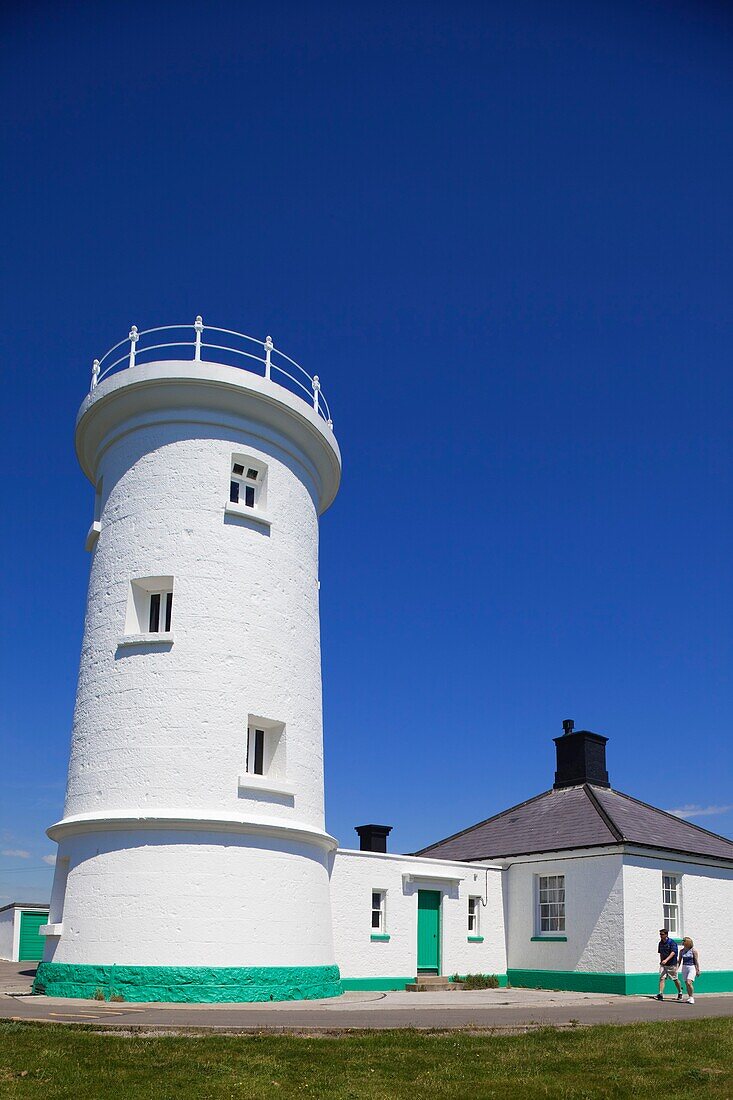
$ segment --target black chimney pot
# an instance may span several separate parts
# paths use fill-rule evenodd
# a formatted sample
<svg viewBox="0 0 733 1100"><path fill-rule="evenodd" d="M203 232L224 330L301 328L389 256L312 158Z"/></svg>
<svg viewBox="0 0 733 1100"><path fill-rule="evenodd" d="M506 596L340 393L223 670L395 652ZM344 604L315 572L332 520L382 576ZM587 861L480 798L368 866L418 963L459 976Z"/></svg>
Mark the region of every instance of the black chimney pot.
<svg viewBox="0 0 733 1100"><path fill-rule="evenodd" d="M387 837L392 830L392 826L370 824L354 827L359 836L361 851L368 851L386 853L387 849Z"/></svg>
<svg viewBox="0 0 733 1100"><path fill-rule="evenodd" d="M554 790L587 783L608 788L610 784L606 764L606 745L608 738L587 730L573 731L573 720L563 720L563 727L565 732L560 736L553 739L556 746L557 768L555 775Z"/></svg>

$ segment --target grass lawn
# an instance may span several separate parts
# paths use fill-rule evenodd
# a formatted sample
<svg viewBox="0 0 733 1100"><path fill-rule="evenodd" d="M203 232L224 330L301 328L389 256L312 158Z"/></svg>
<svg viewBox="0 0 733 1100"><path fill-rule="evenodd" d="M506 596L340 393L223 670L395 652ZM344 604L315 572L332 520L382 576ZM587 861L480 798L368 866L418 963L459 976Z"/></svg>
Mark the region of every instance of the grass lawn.
<svg viewBox="0 0 733 1100"><path fill-rule="evenodd" d="M733 1097L733 1019L721 1019L554 1031L550 1029L519 1036L503 1036L405 1031L354 1033L328 1038L307 1038L275 1035L142 1038L65 1027L0 1021L0 1097L52 1100L146 1100L286 1097L300 1095L316 1098L473 1098L534 1098L653 1097L715 1100Z"/></svg>

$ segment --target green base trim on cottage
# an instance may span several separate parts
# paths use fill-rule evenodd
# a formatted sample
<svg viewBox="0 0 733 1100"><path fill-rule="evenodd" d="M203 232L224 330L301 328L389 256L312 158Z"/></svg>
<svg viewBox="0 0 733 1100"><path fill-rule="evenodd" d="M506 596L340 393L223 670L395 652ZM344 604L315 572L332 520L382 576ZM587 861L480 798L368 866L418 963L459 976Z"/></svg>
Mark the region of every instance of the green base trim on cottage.
<svg viewBox="0 0 733 1100"><path fill-rule="evenodd" d="M106 1000L118 995L131 1002L179 1002L202 1003L279 1001L315 999L339 996L343 992L338 966L282 967L207 967L90 965L42 962L39 966L33 986L33 993L56 997L94 998L101 990Z"/></svg>
<svg viewBox="0 0 733 1100"><path fill-rule="evenodd" d="M398 977L380 977L346 978L340 979L344 991L384 991L399 990L404 991L406 985L415 982L415 975Z"/></svg>
<svg viewBox="0 0 733 1100"><path fill-rule="evenodd" d="M511 986L518 987L596 993L610 993L624 995L652 995L658 992L659 972L632 973L591 972L509 968L507 972ZM710 993L733 992L733 971L711 971L702 973L695 983L695 993ZM669 980L666 986L668 993L676 988Z"/></svg>

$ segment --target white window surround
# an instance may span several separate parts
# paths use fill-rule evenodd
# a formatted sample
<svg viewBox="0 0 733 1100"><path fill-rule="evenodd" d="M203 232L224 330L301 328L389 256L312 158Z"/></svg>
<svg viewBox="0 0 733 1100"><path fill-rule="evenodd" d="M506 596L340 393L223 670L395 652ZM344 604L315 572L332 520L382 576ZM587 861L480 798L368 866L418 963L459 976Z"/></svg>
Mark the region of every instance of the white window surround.
<svg viewBox="0 0 733 1100"><path fill-rule="evenodd" d="M537 874L535 878L535 935L540 938L544 936L551 937L559 935L564 936L566 932L565 883L565 874L541 875Z"/></svg>
<svg viewBox="0 0 733 1100"><path fill-rule="evenodd" d="M101 532L101 510L103 483L101 476L95 488L95 494L93 520L88 530L85 541L85 550L90 551L94 548Z"/></svg>
<svg viewBox="0 0 733 1100"><path fill-rule="evenodd" d="M63 923L56 923L54 924L47 924L39 926L38 933L43 936L55 936L60 937L63 933Z"/></svg>
<svg viewBox="0 0 733 1100"><path fill-rule="evenodd" d="M269 791L273 793L294 794L294 788L287 780L286 755L286 727L284 723L249 713L247 723L243 756L244 771L239 776L239 789L247 789Z"/></svg>
<svg viewBox="0 0 733 1100"><path fill-rule="evenodd" d="M371 892L371 935L385 935L387 930L386 927L386 890L373 888Z"/></svg>
<svg viewBox="0 0 733 1100"><path fill-rule="evenodd" d="M283 779L271 778L270 776L247 773L239 776L238 783L239 790L261 791L267 793L280 794L294 797L295 791L293 784Z"/></svg>
<svg viewBox="0 0 733 1100"><path fill-rule="evenodd" d="M477 896L469 896L467 906L467 931L469 936L478 938L481 934L480 927L480 922L481 898Z"/></svg>
<svg viewBox="0 0 733 1100"><path fill-rule="evenodd" d="M662 872L662 923L660 927L667 927L670 937L680 936L682 932L681 893L681 874Z"/></svg>
<svg viewBox="0 0 733 1100"><path fill-rule="evenodd" d="M118 644L122 646L130 646L172 644L174 639L171 627L173 606L174 580L173 576L155 576L143 578L137 578L130 581L125 624L125 633ZM159 629L155 629L156 623Z"/></svg>
<svg viewBox="0 0 733 1100"><path fill-rule="evenodd" d="M231 457L230 469L229 490L224 514L248 519L267 527L271 527L271 520L267 512L267 479L268 469L266 464L245 454L234 453Z"/></svg>

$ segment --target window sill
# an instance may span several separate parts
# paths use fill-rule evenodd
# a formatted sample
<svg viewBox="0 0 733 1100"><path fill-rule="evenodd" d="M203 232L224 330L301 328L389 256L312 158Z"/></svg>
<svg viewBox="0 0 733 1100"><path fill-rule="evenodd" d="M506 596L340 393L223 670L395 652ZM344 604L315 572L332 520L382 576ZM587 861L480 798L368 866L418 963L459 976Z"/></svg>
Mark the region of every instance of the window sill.
<svg viewBox="0 0 733 1100"><path fill-rule="evenodd" d="M254 774L239 775L238 784L240 790L248 790L289 796L294 798L295 791L293 785L287 781Z"/></svg>
<svg viewBox="0 0 733 1100"><path fill-rule="evenodd" d="M567 936L557 935L540 935L531 937L531 942L567 942Z"/></svg>
<svg viewBox="0 0 733 1100"><path fill-rule="evenodd" d="M101 521L93 521L87 533L85 541L85 550L90 551L94 548L101 532Z"/></svg>
<svg viewBox="0 0 733 1100"><path fill-rule="evenodd" d="M126 635L118 641L118 647L144 647L169 646L173 644L174 636L172 632L158 632L154 633L142 633Z"/></svg>
<svg viewBox="0 0 733 1100"><path fill-rule="evenodd" d="M467 938L467 942L476 943L484 943L484 936L473 936L469 935Z"/></svg>
<svg viewBox="0 0 733 1100"><path fill-rule="evenodd" d="M372 933L370 937L372 942L390 942L390 934L376 934Z"/></svg>
<svg viewBox="0 0 733 1100"><path fill-rule="evenodd" d="M39 934L43 936L61 936L63 931L63 923L56 923L54 924L47 924L39 926Z"/></svg>
<svg viewBox="0 0 733 1100"><path fill-rule="evenodd" d="M232 502L228 502L225 507L225 515L231 516L248 520L261 525L269 529L271 526L271 519L267 514L254 508Z"/></svg>

